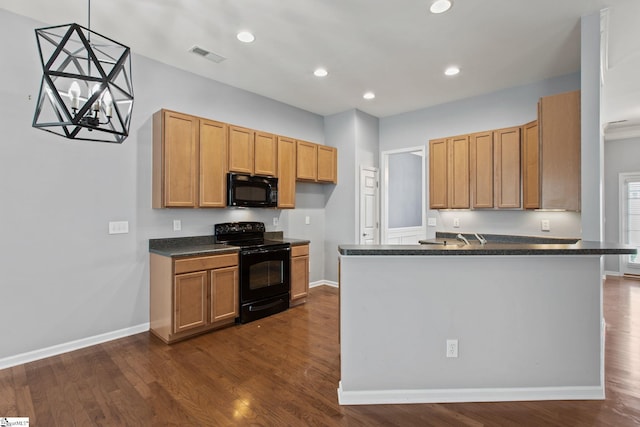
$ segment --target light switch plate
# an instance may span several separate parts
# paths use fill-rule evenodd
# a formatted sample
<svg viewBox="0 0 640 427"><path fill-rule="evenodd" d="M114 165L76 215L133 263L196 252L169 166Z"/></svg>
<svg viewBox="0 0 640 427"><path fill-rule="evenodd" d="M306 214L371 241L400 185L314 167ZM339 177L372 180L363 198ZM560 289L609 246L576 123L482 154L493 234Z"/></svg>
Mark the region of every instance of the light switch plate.
<svg viewBox="0 0 640 427"><path fill-rule="evenodd" d="M309 216L305 216L305 224L308 225L310 224L310 218Z"/></svg>
<svg viewBox="0 0 640 427"><path fill-rule="evenodd" d="M455 228L459 228L460 226L460 219L458 218L454 218L453 221L453 227Z"/></svg>
<svg viewBox="0 0 640 427"><path fill-rule="evenodd" d="M428 224L426 225L434 227L437 226L437 219L434 217L429 217L428 220Z"/></svg>
<svg viewBox="0 0 640 427"><path fill-rule="evenodd" d="M181 229L181 220L173 220L173 230L176 231L180 231Z"/></svg>

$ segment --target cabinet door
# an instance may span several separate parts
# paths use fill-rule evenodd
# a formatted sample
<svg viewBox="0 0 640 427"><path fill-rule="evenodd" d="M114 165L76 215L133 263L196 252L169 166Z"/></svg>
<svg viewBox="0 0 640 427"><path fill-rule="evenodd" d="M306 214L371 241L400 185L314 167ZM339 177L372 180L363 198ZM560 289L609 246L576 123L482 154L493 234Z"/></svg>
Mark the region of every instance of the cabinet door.
<svg viewBox="0 0 640 427"><path fill-rule="evenodd" d="M318 181L329 182L337 184L337 148L322 145L318 145L317 150L317 177Z"/></svg>
<svg viewBox="0 0 640 427"><path fill-rule="evenodd" d="M277 153L278 159L278 208L295 208L296 154L296 141L292 139L284 137L278 137L278 149Z"/></svg>
<svg viewBox="0 0 640 427"><path fill-rule="evenodd" d="M298 246L292 248L291 269L291 294L290 298L292 301L297 299L304 298L308 295L309 283L309 264L308 245ZM300 256L293 256L298 253L303 254Z"/></svg>
<svg viewBox="0 0 640 427"><path fill-rule="evenodd" d="M538 124L536 120L523 126L522 133L522 138L523 142L522 149L522 166L523 188L523 209L538 209L540 206L540 188L539 157L540 149L539 145Z"/></svg>
<svg viewBox="0 0 640 427"><path fill-rule="evenodd" d="M541 98L539 109L539 118L541 149L541 209L563 209L573 211L581 210L581 151L580 106L580 91L575 91Z"/></svg>
<svg viewBox="0 0 640 427"><path fill-rule="evenodd" d="M197 207L198 152L198 118L191 116L169 111L162 111L161 147L162 163L161 179L162 189L162 201L154 203L154 207Z"/></svg>
<svg viewBox="0 0 640 427"><path fill-rule="evenodd" d="M211 294L211 323L226 319L233 319L239 316L239 301L238 294L239 290L238 275L238 266L230 267L212 270L210 272Z"/></svg>
<svg viewBox="0 0 640 427"><path fill-rule="evenodd" d="M431 209L444 209L448 208L448 188L447 184L448 178L448 167L447 144L446 139L440 139L438 140L430 140L429 145L429 205Z"/></svg>
<svg viewBox="0 0 640 427"><path fill-rule="evenodd" d="M207 325L207 303L207 271L196 272L176 275L174 282L174 334Z"/></svg>
<svg viewBox="0 0 640 427"><path fill-rule="evenodd" d="M228 166L230 171L249 174L253 174L254 152L254 134L253 130L234 126L229 126L228 151Z"/></svg>
<svg viewBox="0 0 640 427"><path fill-rule="evenodd" d="M449 162L448 178L449 204L449 208L469 208L470 204L469 189L469 135L465 135L452 138L448 140Z"/></svg>
<svg viewBox="0 0 640 427"><path fill-rule="evenodd" d="M199 206L204 207L226 207L226 191L227 131L228 133L227 125L223 123L201 119L200 122L200 144L199 187L200 191L199 202Z"/></svg>
<svg viewBox="0 0 640 427"><path fill-rule="evenodd" d="M296 152L297 159L296 164L296 177L298 180L315 181L317 180L317 144L301 141L297 141Z"/></svg>
<svg viewBox="0 0 640 427"><path fill-rule="evenodd" d="M271 134L256 131L254 139L254 174L268 176L276 176L277 152L277 143L276 136Z"/></svg>
<svg viewBox="0 0 640 427"><path fill-rule="evenodd" d="M496 207L501 208L521 208L521 183L520 179L521 175L521 151L520 126L511 128L494 131L494 164L495 186L495 197Z"/></svg>
<svg viewBox="0 0 640 427"><path fill-rule="evenodd" d="M483 132L471 135L470 144L470 180L472 196L472 207L477 208L492 208L494 205L494 193L493 146L493 132Z"/></svg>

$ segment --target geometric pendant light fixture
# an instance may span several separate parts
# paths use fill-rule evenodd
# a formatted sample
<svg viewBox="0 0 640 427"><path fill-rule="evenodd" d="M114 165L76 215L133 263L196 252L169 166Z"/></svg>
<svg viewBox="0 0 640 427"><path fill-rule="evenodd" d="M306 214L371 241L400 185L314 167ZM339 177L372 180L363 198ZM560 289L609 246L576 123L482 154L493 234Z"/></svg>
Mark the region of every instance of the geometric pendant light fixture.
<svg viewBox="0 0 640 427"><path fill-rule="evenodd" d="M129 133L134 98L131 74L130 48L90 30L90 0L89 1L89 29L76 24L71 24L35 29L43 73L39 94L32 126L71 139L118 143L122 143Z"/></svg>

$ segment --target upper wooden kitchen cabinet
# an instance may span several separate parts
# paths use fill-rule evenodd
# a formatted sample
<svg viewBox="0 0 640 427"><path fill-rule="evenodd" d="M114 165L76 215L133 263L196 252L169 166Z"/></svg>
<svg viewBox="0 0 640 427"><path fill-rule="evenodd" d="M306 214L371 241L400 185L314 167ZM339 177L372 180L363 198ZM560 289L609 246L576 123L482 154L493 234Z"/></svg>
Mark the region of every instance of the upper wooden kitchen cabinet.
<svg viewBox="0 0 640 427"><path fill-rule="evenodd" d="M306 181L337 184L337 148L298 140L296 143L296 179L300 181Z"/></svg>
<svg viewBox="0 0 640 427"><path fill-rule="evenodd" d="M277 176L277 137L273 134L257 131L255 131L254 140L254 157L253 174L267 176Z"/></svg>
<svg viewBox="0 0 640 427"><path fill-rule="evenodd" d="M523 204L523 209L538 209L540 206L540 166L539 157L540 151L538 129L538 121L536 120L522 126L522 166Z"/></svg>
<svg viewBox="0 0 640 427"><path fill-rule="evenodd" d="M229 171L253 175L272 176L276 176L277 168L277 139L275 135L263 132L237 126L229 125L229 136L228 151Z"/></svg>
<svg viewBox="0 0 640 427"><path fill-rule="evenodd" d="M200 119L199 126L199 207L214 207L218 208L226 206L226 176L227 168L226 164L227 142L227 124L204 119Z"/></svg>
<svg viewBox="0 0 640 427"><path fill-rule="evenodd" d="M219 150L226 152L227 136L226 124L202 119L192 116L167 110L160 110L153 115L153 181L152 204L153 208L174 207L225 207L224 193L226 166L225 158L220 159Z"/></svg>
<svg viewBox="0 0 640 427"><path fill-rule="evenodd" d="M469 187L470 135L463 135L450 138L433 140L429 142L429 167L430 209L436 209L456 208L465 209L470 207Z"/></svg>
<svg viewBox="0 0 640 427"><path fill-rule="evenodd" d="M521 146L520 127L513 127L511 128L501 129L494 131L494 161L495 207L500 208L521 208Z"/></svg>
<svg viewBox="0 0 640 427"><path fill-rule="evenodd" d="M295 207L296 171L296 142L294 139L278 136L277 143L278 197L278 208L282 209L286 208L290 209Z"/></svg>
<svg viewBox="0 0 640 427"><path fill-rule="evenodd" d="M448 148L448 192L449 208L460 209L466 209L470 207L469 164L470 155L469 151L470 145L469 143L470 139L469 135L462 135L451 138L447 140Z"/></svg>
<svg viewBox="0 0 640 427"><path fill-rule="evenodd" d="M253 174L254 166L254 131L246 128L231 125L229 126L228 147L228 165L229 171L248 174Z"/></svg>
<svg viewBox="0 0 640 427"><path fill-rule="evenodd" d="M447 185L448 167L448 160L447 139L429 140L429 179L430 209L444 209L448 208L448 189Z"/></svg>
<svg viewBox="0 0 640 427"><path fill-rule="evenodd" d="M470 167L471 205L474 208L494 208L494 150L493 131L477 133L470 135Z"/></svg>
<svg viewBox="0 0 640 427"><path fill-rule="evenodd" d="M538 117L540 141L540 209L560 209L572 211L579 211L581 207L581 139L580 108L580 91L574 91L541 98L539 104L539 113Z"/></svg>
<svg viewBox="0 0 640 427"><path fill-rule="evenodd" d="M337 183L337 148L323 145L317 145L317 181L322 182Z"/></svg>
<svg viewBox="0 0 640 427"><path fill-rule="evenodd" d="M297 180L310 181L317 181L317 144L298 140L296 144L296 176Z"/></svg>

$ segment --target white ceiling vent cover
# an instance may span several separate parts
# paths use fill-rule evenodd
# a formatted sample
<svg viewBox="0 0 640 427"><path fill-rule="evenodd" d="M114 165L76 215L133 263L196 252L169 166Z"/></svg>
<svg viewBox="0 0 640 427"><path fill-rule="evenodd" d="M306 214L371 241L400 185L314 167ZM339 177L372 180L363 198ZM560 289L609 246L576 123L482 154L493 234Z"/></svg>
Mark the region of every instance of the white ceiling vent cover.
<svg viewBox="0 0 640 427"><path fill-rule="evenodd" d="M227 58L224 57L216 54L200 47L196 45L193 45L189 50L189 52L191 52L195 54L203 57L211 61L216 63L220 63L227 59Z"/></svg>

